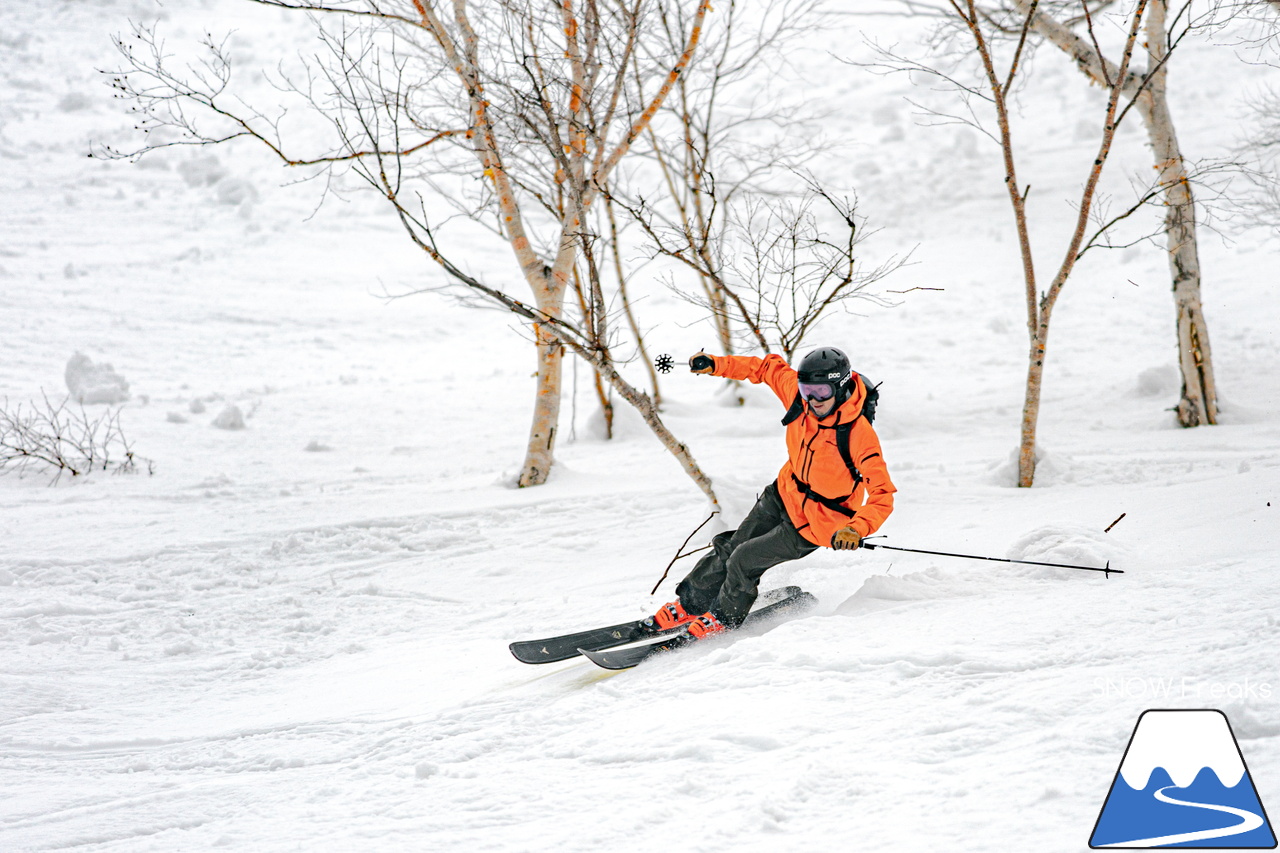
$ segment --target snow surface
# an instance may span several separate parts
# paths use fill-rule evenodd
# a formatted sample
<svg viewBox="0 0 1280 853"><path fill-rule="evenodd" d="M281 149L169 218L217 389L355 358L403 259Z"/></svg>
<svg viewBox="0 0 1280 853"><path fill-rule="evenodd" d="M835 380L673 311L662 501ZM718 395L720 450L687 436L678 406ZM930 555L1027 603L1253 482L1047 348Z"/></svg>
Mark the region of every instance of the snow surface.
<svg viewBox="0 0 1280 853"><path fill-rule="evenodd" d="M173 152L132 165L87 159L91 141L121 141L133 123L93 70L114 65L108 34L160 14L174 43L233 28L236 57L257 68L298 51L305 24L246 3L58 2L33 17L20 3L0 6L0 223L0 396L17 403L60 392L73 355L112 365L130 384L121 422L156 473L48 484L38 476L0 478L0 843L2 850L792 850L1083 850L1138 715L1150 707L1221 708L1228 714L1265 806L1280 807L1280 523L1280 350L1276 239L1241 229L1204 241L1205 296L1223 408L1221 426L1185 431L1175 427L1174 319L1164 254L1146 245L1086 257L1055 313L1041 422L1042 472L1034 490L1010 488L1026 354L1022 285L1003 187L987 141L968 127L922 127L906 100L947 99L902 77L876 77L816 49L796 59L823 71L811 95L833 111L828 130L842 146L823 174L856 189L879 231L868 250L883 257L916 246L915 264L888 281L896 304L829 319L817 334L853 353L858 369L884 383L878 426L899 493L886 544L1123 568L1119 577L893 553L819 554L769 572L767 585L798 583L820 598L818 611L762 634L715 642L614 675L577 661L531 669L510 658L507 642L645 614L672 593L647 594L680 542L707 514L704 499L630 412L620 409L617 439L600 440L587 371L570 367L558 466L545 488L512 490L533 393L529 347L508 318L429 295L390 301L383 296L444 283L374 199L358 194L328 200L251 149ZM667 421L716 481L730 526L777 470L783 453L778 404L764 391L731 408L713 381L678 373L666 379ZM1059 260L1071 194L1093 155L1092 125L1077 111L1099 98L1066 62L1043 50L1021 128L1044 266ZM1245 99L1273 71L1243 65L1229 46L1190 44L1196 74L1175 68L1172 95L1182 144L1197 156L1223 156L1241 136ZM654 352L691 353L713 338L657 285L640 306ZM861 49L858 28L910 46L915 21L852 17L825 37L844 56ZM1123 201L1129 176L1151 168L1137 125L1122 131L1107 185ZM496 281L515 276L507 255L477 232L458 231L457 252ZM234 405L246 428L215 429L214 419Z"/></svg>

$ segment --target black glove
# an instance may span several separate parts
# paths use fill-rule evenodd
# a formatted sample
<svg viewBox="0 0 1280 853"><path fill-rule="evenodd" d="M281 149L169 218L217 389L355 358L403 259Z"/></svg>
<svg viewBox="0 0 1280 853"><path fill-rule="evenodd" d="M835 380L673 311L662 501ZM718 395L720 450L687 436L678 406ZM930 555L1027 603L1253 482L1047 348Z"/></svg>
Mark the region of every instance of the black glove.
<svg viewBox="0 0 1280 853"><path fill-rule="evenodd" d="M711 373L714 369L714 359L704 353L699 353L691 358L689 363L691 371L695 373Z"/></svg>

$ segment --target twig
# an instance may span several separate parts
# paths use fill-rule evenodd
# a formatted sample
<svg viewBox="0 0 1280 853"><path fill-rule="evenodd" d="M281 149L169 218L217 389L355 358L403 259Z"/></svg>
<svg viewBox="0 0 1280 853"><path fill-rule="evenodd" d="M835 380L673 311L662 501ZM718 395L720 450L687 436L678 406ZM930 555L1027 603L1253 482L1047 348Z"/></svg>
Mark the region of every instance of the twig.
<svg viewBox="0 0 1280 853"><path fill-rule="evenodd" d="M672 566L681 558L706 550L713 546L709 545L684 553L683 549L698 532L718 514L718 511L713 511L699 526L692 531L677 550L676 556L670 561L659 580L652 589L650 595L655 594L657 590L666 579Z"/></svg>

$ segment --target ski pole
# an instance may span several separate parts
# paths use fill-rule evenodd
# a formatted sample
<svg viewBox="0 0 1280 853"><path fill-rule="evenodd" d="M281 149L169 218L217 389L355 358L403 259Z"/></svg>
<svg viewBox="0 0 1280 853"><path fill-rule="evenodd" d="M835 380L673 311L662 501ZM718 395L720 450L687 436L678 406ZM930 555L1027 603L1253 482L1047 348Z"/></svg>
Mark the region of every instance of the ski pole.
<svg viewBox="0 0 1280 853"><path fill-rule="evenodd" d="M979 560L1052 567L1101 572L1108 578L1111 573L1124 574L1123 570L1110 569L1108 560L1103 568L1063 564L993 557L907 548L872 543L864 541L860 547L873 550L878 548L905 552Z"/></svg>

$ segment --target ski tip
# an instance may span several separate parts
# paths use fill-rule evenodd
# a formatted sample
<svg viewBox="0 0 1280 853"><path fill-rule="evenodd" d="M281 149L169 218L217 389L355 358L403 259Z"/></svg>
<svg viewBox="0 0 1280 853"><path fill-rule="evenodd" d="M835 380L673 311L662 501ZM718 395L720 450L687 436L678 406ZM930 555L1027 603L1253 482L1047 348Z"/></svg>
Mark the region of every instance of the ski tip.
<svg viewBox="0 0 1280 853"><path fill-rule="evenodd" d="M635 665L625 666L619 666L606 651L594 651L580 648L576 651L595 665L608 670L620 670L629 668Z"/></svg>
<svg viewBox="0 0 1280 853"><path fill-rule="evenodd" d="M519 642L514 642L508 645L509 650L515 659L523 663L537 663L541 661L536 658L532 658L524 651L527 645Z"/></svg>
<svg viewBox="0 0 1280 853"><path fill-rule="evenodd" d="M644 646L634 646L616 649L594 651L585 649L578 649L579 653L595 665L604 669L617 671L631 669L655 654L669 648L666 643L659 642Z"/></svg>
<svg viewBox="0 0 1280 853"><path fill-rule="evenodd" d="M509 649L517 661L527 664L539 664L559 662L573 656L564 654L563 651L552 652L545 644L536 644L520 641L509 644Z"/></svg>

